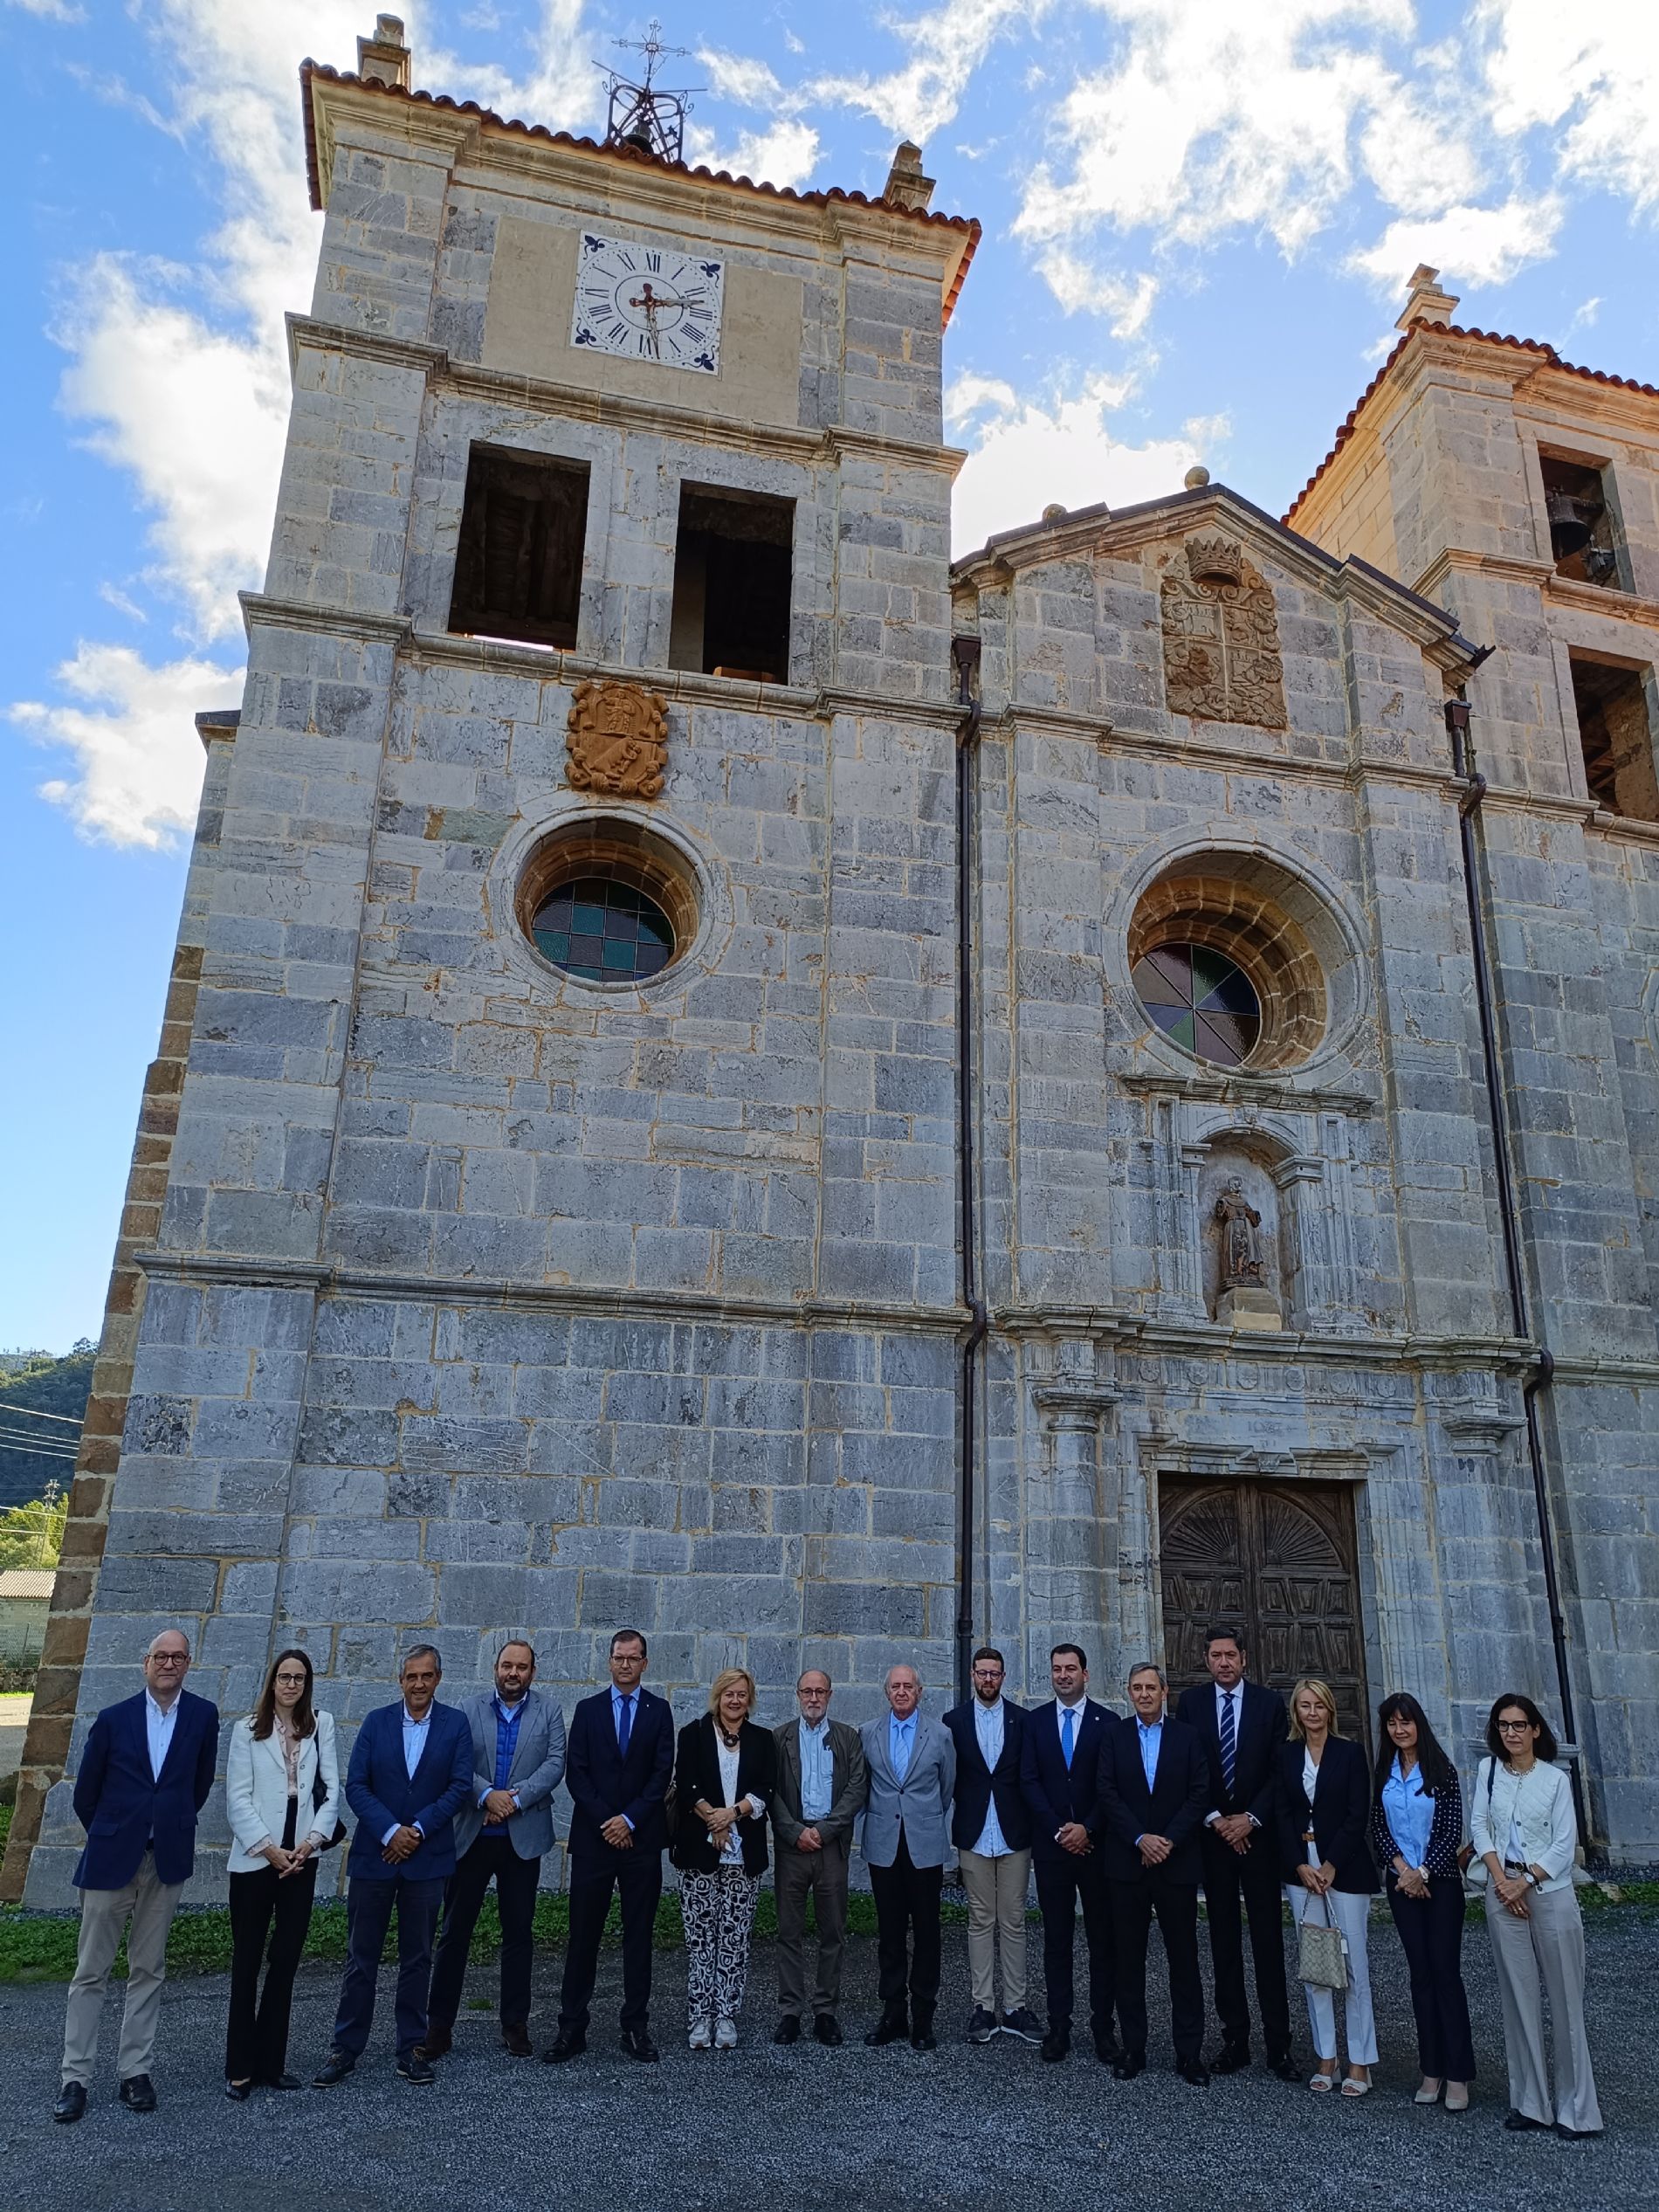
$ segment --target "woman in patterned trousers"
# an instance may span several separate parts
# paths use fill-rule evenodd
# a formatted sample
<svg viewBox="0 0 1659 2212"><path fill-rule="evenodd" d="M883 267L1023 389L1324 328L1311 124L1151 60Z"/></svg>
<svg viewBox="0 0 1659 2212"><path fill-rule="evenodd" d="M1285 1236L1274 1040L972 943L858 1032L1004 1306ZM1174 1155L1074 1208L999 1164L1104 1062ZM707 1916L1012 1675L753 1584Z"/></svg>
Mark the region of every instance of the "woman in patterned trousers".
<svg viewBox="0 0 1659 2212"><path fill-rule="evenodd" d="M717 1676L710 1691L707 1713L679 1733L675 1781L679 1827L671 1856L681 1874L681 1904L688 1954L688 2043L692 2050L735 2049L760 1882L768 1863L765 1818L774 1781L775 1742L771 1732L752 1722L757 1685L747 1670L729 1667Z"/></svg>

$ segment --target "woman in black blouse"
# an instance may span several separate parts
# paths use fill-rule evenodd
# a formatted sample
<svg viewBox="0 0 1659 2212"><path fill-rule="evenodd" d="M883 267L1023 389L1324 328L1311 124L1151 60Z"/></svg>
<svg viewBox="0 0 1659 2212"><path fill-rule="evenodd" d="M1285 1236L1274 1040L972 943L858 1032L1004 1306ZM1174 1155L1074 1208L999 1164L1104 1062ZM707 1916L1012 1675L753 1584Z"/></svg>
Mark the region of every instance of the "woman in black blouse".
<svg viewBox="0 0 1659 2212"><path fill-rule="evenodd" d="M1422 2078L1415 2102L1432 2105L1443 2091L1447 2111L1465 2112L1476 2069L1467 1998L1460 1968L1464 1919L1464 1885L1459 1855L1463 1821L1460 1782L1455 1765L1439 1744L1421 1704L1403 1692L1384 1698L1378 1709L1378 1754L1371 1822L1372 1850L1384 1874L1390 1910L1408 1959Z"/></svg>
<svg viewBox="0 0 1659 2212"><path fill-rule="evenodd" d="M757 1685L747 1670L729 1667L717 1675L710 1692L708 1712L679 1733L675 1779L678 1828L672 1857L682 1875L680 1898L688 1954L689 2046L694 2050L736 2048L756 1899L768 1858L765 1823L775 1775L775 1741L771 1732L752 1722Z"/></svg>

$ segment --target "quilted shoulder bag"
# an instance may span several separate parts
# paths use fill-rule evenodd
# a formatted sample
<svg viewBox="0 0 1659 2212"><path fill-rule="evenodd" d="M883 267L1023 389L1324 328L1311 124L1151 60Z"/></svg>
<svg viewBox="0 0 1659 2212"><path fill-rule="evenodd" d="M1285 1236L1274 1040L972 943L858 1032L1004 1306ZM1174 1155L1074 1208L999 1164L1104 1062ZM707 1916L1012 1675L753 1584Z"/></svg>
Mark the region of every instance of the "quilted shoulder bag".
<svg viewBox="0 0 1659 2212"><path fill-rule="evenodd" d="M1304 1915L1298 1924L1298 1978L1306 1985L1338 1992L1345 1991L1351 1986L1346 1940L1332 1918L1328 1898L1322 1896L1316 1900L1324 1911L1322 1923Z"/></svg>

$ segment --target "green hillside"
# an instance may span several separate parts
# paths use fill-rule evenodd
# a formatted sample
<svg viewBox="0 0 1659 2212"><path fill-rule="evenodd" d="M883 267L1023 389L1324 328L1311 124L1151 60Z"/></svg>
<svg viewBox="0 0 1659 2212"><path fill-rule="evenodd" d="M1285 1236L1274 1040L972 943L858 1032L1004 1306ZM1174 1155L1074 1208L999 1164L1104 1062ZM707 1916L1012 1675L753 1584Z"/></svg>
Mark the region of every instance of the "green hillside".
<svg viewBox="0 0 1659 2212"><path fill-rule="evenodd" d="M84 1340L61 1357L44 1353L0 1354L0 1512L43 1496L47 1482L56 1480L61 1493L67 1491L73 1470L73 1455L90 1389L96 1347ZM55 1415L56 1419L31 1419L30 1414Z"/></svg>

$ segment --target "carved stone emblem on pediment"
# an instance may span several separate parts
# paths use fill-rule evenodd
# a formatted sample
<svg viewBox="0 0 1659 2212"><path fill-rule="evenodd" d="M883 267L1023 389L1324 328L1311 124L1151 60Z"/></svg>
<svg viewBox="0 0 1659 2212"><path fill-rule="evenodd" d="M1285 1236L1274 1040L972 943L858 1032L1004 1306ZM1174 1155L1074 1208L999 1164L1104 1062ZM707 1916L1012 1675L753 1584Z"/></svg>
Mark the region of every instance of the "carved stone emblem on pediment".
<svg viewBox="0 0 1659 2212"><path fill-rule="evenodd" d="M616 681L584 681L575 690L568 720L568 781L572 787L618 796L653 799L663 791L667 755L666 696L634 684Z"/></svg>
<svg viewBox="0 0 1659 2212"><path fill-rule="evenodd" d="M1191 537L1165 570L1160 592L1167 702L1171 713L1281 729L1286 726L1282 662L1273 591L1236 541L1215 532Z"/></svg>

